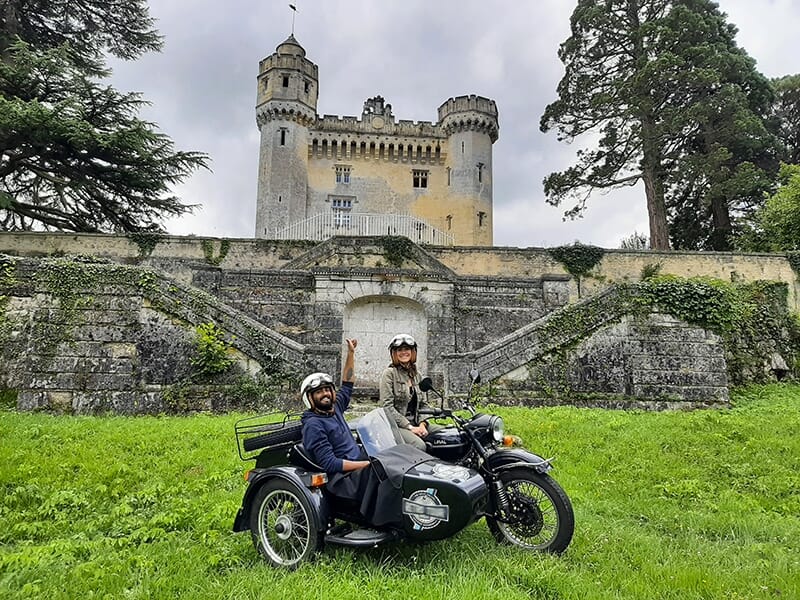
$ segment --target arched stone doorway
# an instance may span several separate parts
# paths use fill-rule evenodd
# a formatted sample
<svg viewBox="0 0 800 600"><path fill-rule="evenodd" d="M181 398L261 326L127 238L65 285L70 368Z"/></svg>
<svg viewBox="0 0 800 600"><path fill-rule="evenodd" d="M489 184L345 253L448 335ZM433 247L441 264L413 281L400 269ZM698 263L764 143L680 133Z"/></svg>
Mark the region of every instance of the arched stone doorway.
<svg viewBox="0 0 800 600"><path fill-rule="evenodd" d="M428 327L426 314L422 305L410 299L396 296L369 296L356 299L345 307L343 327L343 338L357 338L359 343L356 355L356 387L378 389L380 375L389 363L388 343L396 333L410 333L418 343L418 353L417 364L423 374L427 373L427 337Z"/></svg>

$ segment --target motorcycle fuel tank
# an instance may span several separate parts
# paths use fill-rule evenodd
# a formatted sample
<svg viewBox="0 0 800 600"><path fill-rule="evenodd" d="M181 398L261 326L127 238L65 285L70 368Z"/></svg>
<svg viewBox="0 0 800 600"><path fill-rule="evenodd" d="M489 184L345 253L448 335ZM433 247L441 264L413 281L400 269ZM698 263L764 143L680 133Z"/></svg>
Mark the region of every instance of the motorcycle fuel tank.
<svg viewBox="0 0 800 600"><path fill-rule="evenodd" d="M427 452L446 461L457 461L463 457L467 449L467 441L464 433L454 427L446 427L433 432L425 438Z"/></svg>

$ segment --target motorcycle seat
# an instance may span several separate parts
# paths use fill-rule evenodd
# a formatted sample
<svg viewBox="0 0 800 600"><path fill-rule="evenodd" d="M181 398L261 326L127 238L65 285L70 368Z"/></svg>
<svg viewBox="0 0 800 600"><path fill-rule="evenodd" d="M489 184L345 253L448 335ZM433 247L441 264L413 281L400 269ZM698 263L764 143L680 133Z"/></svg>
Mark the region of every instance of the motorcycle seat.
<svg viewBox="0 0 800 600"><path fill-rule="evenodd" d="M296 466L312 471L324 472L324 469L319 465L315 463L310 454L304 447L302 443L296 443L291 448L289 452L289 461Z"/></svg>

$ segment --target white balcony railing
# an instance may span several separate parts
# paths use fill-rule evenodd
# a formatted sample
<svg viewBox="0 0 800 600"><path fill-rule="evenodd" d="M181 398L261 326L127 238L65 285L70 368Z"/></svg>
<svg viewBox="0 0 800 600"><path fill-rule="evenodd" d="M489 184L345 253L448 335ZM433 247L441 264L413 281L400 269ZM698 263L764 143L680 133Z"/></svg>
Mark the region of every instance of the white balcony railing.
<svg viewBox="0 0 800 600"><path fill-rule="evenodd" d="M320 213L298 222L276 232L275 239L310 240L321 241L336 236L380 236L389 235L406 237L417 243L433 245L454 245L454 237L410 215L330 212L332 213Z"/></svg>

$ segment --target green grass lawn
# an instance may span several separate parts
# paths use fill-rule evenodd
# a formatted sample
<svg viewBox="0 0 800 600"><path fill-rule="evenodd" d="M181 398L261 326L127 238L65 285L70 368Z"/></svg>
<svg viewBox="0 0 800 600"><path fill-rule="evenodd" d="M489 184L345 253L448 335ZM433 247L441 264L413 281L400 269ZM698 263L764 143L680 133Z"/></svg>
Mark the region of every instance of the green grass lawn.
<svg viewBox="0 0 800 600"><path fill-rule="evenodd" d="M556 456L554 475L572 498L577 522L573 543L562 557L543 556L496 545L482 520L450 540L420 545L399 544L366 551L330 547L292 574L272 569L260 560L247 535L230 532L245 486L242 474L249 465L237 458L232 423L242 415L147 418L66 417L0 412L0 598L232 598L365 598L640 599L800 599L800 386L775 385L741 390L733 395L733 409L667 413L629 412L564 407L541 409L501 408L508 430L522 437L529 449L547 457Z"/></svg>

